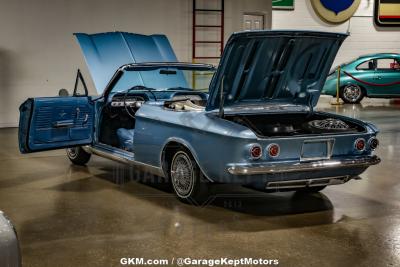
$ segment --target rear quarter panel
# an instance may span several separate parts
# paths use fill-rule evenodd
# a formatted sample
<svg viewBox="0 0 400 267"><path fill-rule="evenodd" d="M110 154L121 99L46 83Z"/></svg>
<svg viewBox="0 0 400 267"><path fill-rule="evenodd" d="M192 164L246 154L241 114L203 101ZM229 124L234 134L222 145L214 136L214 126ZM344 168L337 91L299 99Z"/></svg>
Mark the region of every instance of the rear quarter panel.
<svg viewBox="0 0 400 267"><path fill-rule="evenodd" d="M218 177L225 168L227 163L243 158L243 147L257 138L252 131L243 126L208 115L204 112L180 112L168 110L160 106L145 105L137 112L136 121L134 145L135 149L135 159L141 162L151 165L160 167L163 148L169 141L175 141L184 144L191 152L198 163L201 169L207 177Z"/></svg>
<svg viewBox="0 0 400 267"><path fill-rule="evenodd" d="M373 127L361 122L366 128L365 133L360 133L322 136L318 135L295 137L259 138L250 130L246 127L203 112L178 112L165 109L160 106L145 105L137 112L137 117L134 143L135 151L135 159L141 162L158 167L162 166L161 158L164 146L171 141L176 141L188 147L205 175L212 181L236 183L240 183L240 177L232 177L227 171L227 165L245 163L268 163L299 162L304 140L329 139L334 139L335 144L333 149L332 158L343 158L351 156L359 156L371 154L371 151L367 149L362 152L355 152L354 143L358 138L364 138L366 141L377 133ZM249 150L251 145L256 143L260 144L265 152L262 158L256 161L249 158ZM281 152L277 158L268 158L265 148L272 143L280 144ZM354 119L345 118L349 121Z"/></svg>

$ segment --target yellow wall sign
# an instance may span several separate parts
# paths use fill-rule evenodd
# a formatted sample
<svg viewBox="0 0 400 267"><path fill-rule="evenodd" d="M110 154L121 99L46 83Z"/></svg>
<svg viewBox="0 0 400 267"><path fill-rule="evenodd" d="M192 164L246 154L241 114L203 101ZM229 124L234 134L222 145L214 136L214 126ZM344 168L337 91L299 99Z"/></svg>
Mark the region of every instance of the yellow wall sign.
<svg viewBox="0 0 400 267"><path fill-rule="evenodd" d="M360 4L361 0L311 0L312 5L315 11L318 15L320 17L324 20L331 23L342 23L346 21L351 18L356 11Z"/></svg>

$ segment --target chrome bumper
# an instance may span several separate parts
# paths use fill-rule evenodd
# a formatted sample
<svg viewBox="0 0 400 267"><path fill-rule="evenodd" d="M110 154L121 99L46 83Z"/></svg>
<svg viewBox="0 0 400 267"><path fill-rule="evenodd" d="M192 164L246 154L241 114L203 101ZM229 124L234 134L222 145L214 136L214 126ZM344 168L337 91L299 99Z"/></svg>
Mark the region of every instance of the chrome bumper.
<svg viewBox="0 0 400 267"><path fill-rule="evenodd" d="M269 174L286 173L299 172L312 171L329 170L341 168L354 167L366 167L380 163L380 158L374 155L365 157L343 159L333 160L326 160L306 162L276 163L268 163L262 164L258 163L250 164L233 164L229 165L227 170L230 174L235 175L246 175Z"/></svg>

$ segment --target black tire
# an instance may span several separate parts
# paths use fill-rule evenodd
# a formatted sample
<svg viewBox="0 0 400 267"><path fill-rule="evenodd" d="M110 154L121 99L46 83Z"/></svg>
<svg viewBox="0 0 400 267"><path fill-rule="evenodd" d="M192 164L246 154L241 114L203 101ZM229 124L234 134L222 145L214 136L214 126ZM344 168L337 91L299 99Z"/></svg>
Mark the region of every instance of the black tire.
<svg viewBox="0 0 400 267"><path fill-rule="evenodd" d="M73 164L82 166L89 162L90 158L91 158L91 154L85 151L80 147L74 147L72 148L68 148L67 151L67 155L69 159Z"/></svg>
<svg viewBox="0 0 400 267"><path fill-rule="evenodd" d="M340 97L345 103L352 104L357 104L361 102L365 95L364 89L360 86L356 84L347 84L340 89Z"/></svg>
<svg viewBox="0 0 400 267"><path fill-rule="evenodd" d="M168 174L174 191L179 200L186 203L190 203L196 205L203 205L208 200L210 192L209 191L210 188L209 183L204 176L195 160L191 154L187 149L183 148L179 148L174 154L169 165L169 170Z"/></svg>
<svg viewBox="0 0 400 267"><path fill-rule="evenodd" d="M312 187L308 187L296 190L297 192L308 193L316 193L321 191L327 187L325 186L314 186Z"/></svg>

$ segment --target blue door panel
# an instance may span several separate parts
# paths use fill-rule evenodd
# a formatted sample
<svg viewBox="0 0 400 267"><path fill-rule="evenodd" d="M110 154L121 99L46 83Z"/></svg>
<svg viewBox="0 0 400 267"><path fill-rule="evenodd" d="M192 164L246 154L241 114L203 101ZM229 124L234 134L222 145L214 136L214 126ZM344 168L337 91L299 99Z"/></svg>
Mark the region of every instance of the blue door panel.
<svg viewBox="0 0 400 267"><path fill-rule="evenodd" d="M92 144L94 113L93 104L88 97L47 97L45 98L39 98L29 99L22 104L20 108L20 116L19 143L21 152L26 153L87 144Z"/></svg>
<svg viewBox="0 0 400 267"><path fill-rule="evenodd" d="M93 105L83 105L79 104L78 109L75 109L74 117L75 119L74 123L75 127L71 128L69 134L70 141L71 140L78 140L87 139L88 137L92 138L92 132L94 119L93 114L94 114L93 109L94 111Z"/></svg>

